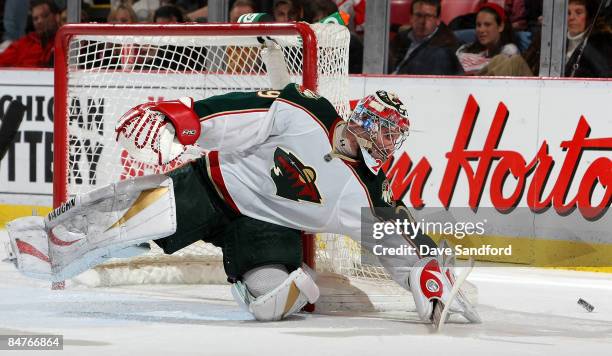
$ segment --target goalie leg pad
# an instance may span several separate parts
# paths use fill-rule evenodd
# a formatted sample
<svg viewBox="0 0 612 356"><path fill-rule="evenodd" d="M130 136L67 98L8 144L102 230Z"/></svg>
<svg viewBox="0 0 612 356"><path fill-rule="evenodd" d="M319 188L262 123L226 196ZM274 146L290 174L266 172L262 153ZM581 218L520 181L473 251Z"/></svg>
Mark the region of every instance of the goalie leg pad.
<svg viewBox="0 0 612 356"><path fill-rule="evenodd" d="M128 180L106 186L76 197L51 212L47 217L45 222L49 238L49 249L53 280L65 280L101 262L118 251L149 240L161 238L173 234L176 230L176 210L172 180L164 175L152 175Z"/></svg>
<svg viewBox="0 0 612 356"><path fill-rule="evenodd" d="M14 262L18 270L25 275L29 277L49 280L51 277L51 266L48 249L48 240L44 221L44 217L33 216L29 216L10 221L6 226L9 237L10 245L9 259Z"/></svg>
<svg viewBox="0 0 612 356"><path fill-rule="evenodd" d="M58 278L53 276L49 254L49 241L44 217L29 216L16 219L7 224L7 230L9 237L8 251L9 253L9 261L13 262L18 270L26 276L33 278L47 280L58 280ZM131 257L145 253L150 250L147 242L142 244L130 246L124 249L116 251L111 255L104 255L88 263L92 265L101 263L110 258L126 258Z"/></svg>
<svg viewBox="0 0 612 356"><path fill-rule="evenodd" d="M319 297L319 290L312 277L302 269L298 268L297 270L293 271L283 283L268 293L260 296L256 298L249 292L244 283L239 282L232 285L232 293L239 305L250 312L259 321L278 321L298 312L308 303L315 303Z"/></svg>

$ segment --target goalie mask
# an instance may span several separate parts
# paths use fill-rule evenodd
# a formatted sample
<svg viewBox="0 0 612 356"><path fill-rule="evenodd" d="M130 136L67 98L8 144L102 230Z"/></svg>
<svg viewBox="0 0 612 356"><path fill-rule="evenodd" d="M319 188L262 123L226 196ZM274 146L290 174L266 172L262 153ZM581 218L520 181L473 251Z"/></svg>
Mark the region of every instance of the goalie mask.
<svg viewBox="0 0 612 356"><path fill-rule="evenodd" d="M373 159L377 160L386 161L402 144L408 135L409 129L409 121L407 117L405 107L396 94L381 90L372 95L369 95L359 101L348 120L348 131L355 136L362 151L368 153Z"/></svg>

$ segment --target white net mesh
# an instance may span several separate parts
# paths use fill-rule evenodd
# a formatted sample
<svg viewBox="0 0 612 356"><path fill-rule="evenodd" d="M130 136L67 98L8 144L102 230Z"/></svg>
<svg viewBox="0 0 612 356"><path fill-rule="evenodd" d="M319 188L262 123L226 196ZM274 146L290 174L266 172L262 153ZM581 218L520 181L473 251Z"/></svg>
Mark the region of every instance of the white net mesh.
<svg viewBox="0 0 612 356"><path fill-rule="evenodd" d="M196 100L232 91L252 91L270 88L270 76L261 57L262 45L256 36L242 36L238 30L223 36L193 35L187 36L93 35L72 36L68 44L67 102L68 126L68 194L73 195L126 178L167 171L174 166L154 166L137 162L116 144L114 134L116 120L129 109L141 103L190 96ZM317 38L318 92L332 102L342 116L346 118L348 113L348 54L349 32L342 26L320 24L311 26ZM380 279L388 278L381 268L361 262L359 246L347 238L323 234L317 237L317 264L319 269L347 275ZM169 266L174 260L189 264L221 262L221 250L206 243L197 243L169 257L163 256L159 249L154 249L147 257L129 260L131 272L153 265ZM300 37L295 36L271 36L282 48L292 81L302 84L304 62ZM181 282L197 283L210 282L210 278L196 278L183 276ZM108 277L106 283L113 283L112 278L121 278L127 283L140 281L139 277L127 277L127 271L125 276ZM165 282L169 276L158 275L153 282Z"/></svg>

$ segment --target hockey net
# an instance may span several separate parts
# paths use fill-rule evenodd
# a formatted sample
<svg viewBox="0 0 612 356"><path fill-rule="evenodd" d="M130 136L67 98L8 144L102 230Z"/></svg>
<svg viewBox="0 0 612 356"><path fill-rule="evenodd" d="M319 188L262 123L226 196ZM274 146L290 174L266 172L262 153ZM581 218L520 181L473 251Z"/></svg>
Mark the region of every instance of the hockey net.
<svg viewBox="0 0 612 356"><path fill-rule="evenodd" d="M261 57L262 37L269 36L281 46L292 81L315 90L332 102L342 116L348 115L348 55L349 33L343 26L324 24L310 25L299 24L211 24L189 25L72 25L63 27L57 36L55 77L56 85L54 204L58 205L70 196L127 178L166 171L175 166L152 166L135 161L114 140L115 121L131 107L141 103L190 96L196 100L232 91L252 91L270 89L270 76ZM145 256L124 260L115 260L100 266L86 283L97 285L156 283L221 283L225 281L220 249L200 241L168 257L152 243L152 251ZM334 273L337 279L331 284L346 283L346 279L354 277L370 280L377 284L390 280L382 268L373 263L364 263L361 259L360 247L346 237L319 233L314 244L317 271Z"/></svg>

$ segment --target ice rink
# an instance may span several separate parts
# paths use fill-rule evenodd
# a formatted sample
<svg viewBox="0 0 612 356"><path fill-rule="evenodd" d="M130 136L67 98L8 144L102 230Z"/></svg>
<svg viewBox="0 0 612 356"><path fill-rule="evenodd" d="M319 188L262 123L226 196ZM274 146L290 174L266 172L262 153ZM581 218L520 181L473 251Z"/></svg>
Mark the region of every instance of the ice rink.
<svg viewBox="0 0 612 356"><path fill-rule="evenodd" d="M0 351L0 354L33 355L50 354L73 355L285 355L385 355L612 355L612 276L608 274L524 268L476 267L468 280L478 286L478 309L485 323L478 325L450 323L441 334L434 333L429 326L420 322L413 311L392 315L322 314L303 314L282 322L260 323L254 321L233 302L228 286L198 286L178 285L90 288L72 284L64 291L51 291L47 283L22 277L9 262L0 264L0 335L15 334L61 334L64 338L64 351ZM596 306L591 314L576 304L579 297Z"/></svg>

